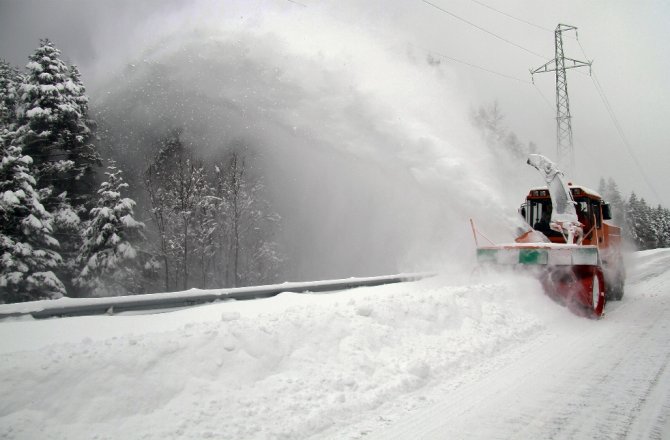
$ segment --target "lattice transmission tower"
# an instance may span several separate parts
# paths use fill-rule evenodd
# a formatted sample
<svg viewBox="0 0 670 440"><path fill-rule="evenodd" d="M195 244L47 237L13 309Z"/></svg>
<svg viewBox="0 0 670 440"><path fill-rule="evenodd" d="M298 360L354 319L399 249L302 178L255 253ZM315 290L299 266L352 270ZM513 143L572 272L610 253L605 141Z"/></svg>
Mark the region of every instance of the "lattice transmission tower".
<svg viewBox="0 0 670 440"><path fill-rule="evenodd" d="M563 32L574 30L576 35L577 28L573 26L562 24L558 24L555 30L555 58L549 61L542 66L530 70L531 76L537 73L555 72L556 82L557 158L559 168L569 176L573 176L575 165L571 119L566 70L569 69L588 66L590 71L592 61L581 61L566 57L565 58L563 46Z"/></svg>

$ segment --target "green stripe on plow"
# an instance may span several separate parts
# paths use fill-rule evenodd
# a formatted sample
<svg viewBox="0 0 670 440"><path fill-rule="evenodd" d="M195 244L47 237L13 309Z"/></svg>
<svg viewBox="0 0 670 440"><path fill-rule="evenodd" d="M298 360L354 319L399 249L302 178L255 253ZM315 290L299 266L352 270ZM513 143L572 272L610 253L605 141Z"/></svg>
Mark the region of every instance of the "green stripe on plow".
<svg viewBox="0 0 670 440"><path fill-rule="evenodd" d="M547 250L539 249L520 249L519 256L519 264L548 264L548 254Z"/></svg>

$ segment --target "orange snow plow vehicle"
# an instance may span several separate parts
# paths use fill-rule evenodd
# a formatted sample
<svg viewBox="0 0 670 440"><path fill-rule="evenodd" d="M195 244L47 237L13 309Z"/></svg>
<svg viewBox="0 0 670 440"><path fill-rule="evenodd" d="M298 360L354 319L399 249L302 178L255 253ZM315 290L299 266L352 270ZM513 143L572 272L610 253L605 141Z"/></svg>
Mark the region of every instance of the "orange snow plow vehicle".
<svg viewBox="0 0 670 440"><path fill-rule="evenodd" d="M519 211L527 226L513 243L479 246L477 236L481 235L472 224L477 246L477 260L481 266L500 265L527 269L537 274L546 293L556 300L567 305L571 310L580 315L599 318L603 313L606 300L619 300L623 297L625 274L621 249L621 229L610 223L611 217L610 207L597 192L584 187L565 182L562 174L553 162L541 155L529 155L528 163L542 173L548 186L531 189Z"/></svg>

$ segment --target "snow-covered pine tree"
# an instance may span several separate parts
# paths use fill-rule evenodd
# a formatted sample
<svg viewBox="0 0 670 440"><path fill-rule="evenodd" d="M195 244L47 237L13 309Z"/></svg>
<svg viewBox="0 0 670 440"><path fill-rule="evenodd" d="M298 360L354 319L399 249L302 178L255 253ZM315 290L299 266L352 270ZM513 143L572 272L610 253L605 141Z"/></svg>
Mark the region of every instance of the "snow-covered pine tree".
<svg viewBox="0 0 670 440"><path fill-rule="evenodd" d="M605 179L602 176L599 181L598 189L598 193L606 199L607 199L606 195L607 189L607 187Z"/></svg>
<svg viewBox="0 0 670 440"><path fill-rule="evenodd" d="M20 76L18 70L2 59L0 59L0 130L5 129L9 131L13 131L16 118L15 109L16 111L16 89L17 85L20 81Z"/></svg>
<svg viewBox="0 0 670 440"><path fill-rule="evenodd" d="M74 67L69 68L60 58L60 52L48 39L44 39L37 50L29 57L30 62L26 65L27 73L18 89L19 97L17 104L17 141L25 154L32 157L38 173L37 179L40 186L52 188L49 204L54 206L59 204L58 195L67 191L67 198L77 211L81 210L90 197L90 190L94 185L94 168L102 163L92 142L93 136L92 123L88 116L88 103L78 70Z"/></svg>
<svg viewBox="0 0 670 440"><path fill-rule="evenodd" d="M640 250L656 248L658 239L655 229L654 220L654 210L648 206L644 198L638 198L633 191L626 205L626 226L624 231L633 244Z"/></svg>
<svg viewBox="0 0 670 440"><path fill-rule="evenodd" d="M646 202L644 198L639 199L639 212L640 214L638 222L638 236L640 248L643 250L656 248L657 244L656 227L655 223L654 223L653 210Z"/></svg>
<svg viewBox="0 0 670 440"><path fill-rule="evenodd" d="M35 189L35 180L30 172L32 161L30 157L22 154L20 147L9 145L0 133L1 160L0 165L0 301L7 303L62 297L65 293L65 287L54 272L63 262L57 250L58 242L52 235L52 216L41 203L39 194Z"/></svg>
<svg viewBox="0 0 670 440"><path fill-rule="evenodd" d="M143 266L135 244L143 238L144 224L134 219L134 201L129 198L122 198L121 193L128 186L123 180L122 171L116 168L114 161L110 160L106 171L107 180L99 185L97 205L90 211L84 234L84 240L78 262L83 267L74 281L76 285L90 289L90 294L94 296L102 296L119 295L138 292L140 278Z"/></svg>
<svg viewBox="0 0 670 440"><path fill-rule="evenodd" d="M634 192L632 192L625 206L625 219L624 236L637 247L640 248L640 240L639 233L640 226L639 226L641 215L639 200Z"/></svg>
<svg viewBox="0 0 670 440"><path fill-rule="evenodd" d="M77 296L78 292L71 281L76 275L76 260L81 243L80 219L85 220L92 205L91 199L96 186L94 168L102 164L93 143L93 124L88 115L88 101L77 67L69 67L60 58L60 52L48 39L40 40L40 46L30 57L18 91L16 114L17 123L14 143L22 148L22 152L34 160L34 173L44 205L54 217L54 235L61 244L60 252L65 264L56 271L70 294Z"/></svg>
<svg viewBox="0 0 670 440"><path fill-rule="evenodd" d="M90 190L96 183L95 168L102 166L102 160L93 142L95 136L94 132L96 125L94 120L89 116L88 97L77 66L73 65L69 67L69 77L65 84L66 95L71 103L71 110L64 114L72 117L65 117L63 122L65 126L64 138L68 146L69 158L75 164L72 173L73 179L68 182L69 185L62 188L67 192L72 203L78 210L86 206L94 197Z"/></svg>
<svg viewBox="0 0 670 440"><path fill-rule="evenodd" d="M670 217L668 214L668 210L664 208L659 204L655 209L650 208L651 226L651 231L653 239L653 248L662 248L670 246Z"/></svg>
<svg viewBox="0 0 670 440"><path fill-rule="evenodd" d="M610 204L612 215L612 220L616 225L624 227L625 223L625 213L626 209L625 202L614 180L611 177L606 180L601 177L598 188L598 192L603 196L604 200Z"/></svg>
<svg viewBox="0 0 670 440"><path fill-rule="evenodd" d="M31 156L38 173L38 183L43 187L54 186L65 180L65 173L73 168L74 164L67 159L66 147L60 131L62 116L61 106L68 106L64 96L65 84L68 79L68 69L64 62L59 59L60 52L47 40L41 40L41 46L29 57L30 61L26 66L28 72L19 87L19 100L17 107L18 128L17 133L17 144L22 147L24 154Z"/></svg>
<svg viewBox="0 0 670 440"><path fill-rule="evenodd" d="M660 224L661 224L659 232L659 247L667 248L670 247L670 210L666 208L663 208L659 205L658 209L659 211L658 215L660 216Z"/></svg>
<svg viewBox="0 0 670 440"><path fill-rule="evenodd" d="M612 208L613 220L617 225L625 225L625 202L619 190L617 185L613 179L609 178L607 182L607 200L610 204Z"/></svg>

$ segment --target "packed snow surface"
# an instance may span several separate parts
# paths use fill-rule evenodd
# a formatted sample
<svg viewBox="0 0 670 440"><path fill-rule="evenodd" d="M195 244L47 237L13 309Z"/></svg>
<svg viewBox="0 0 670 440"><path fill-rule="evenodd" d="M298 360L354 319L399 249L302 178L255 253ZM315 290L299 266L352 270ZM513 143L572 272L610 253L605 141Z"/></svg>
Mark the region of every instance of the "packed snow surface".
<svg viewBox="0 0 670 440"><path fill-rule="evenodd" d="M468 276L443 275L421 281L323 294L284 294L265 300L220 303L161 314L68 318L44 320L4 320L0 322L0 437L12 439L147 439L466 438L661 438L670 432L670 371L664 371L670 356L670 338L667 327L670 317L670 250L637 253L630 266L626 295L621 303L609 303L606 317L598 322L577 317L542 294L538 281L518 275L501 275L472 279Z"/></svg>

